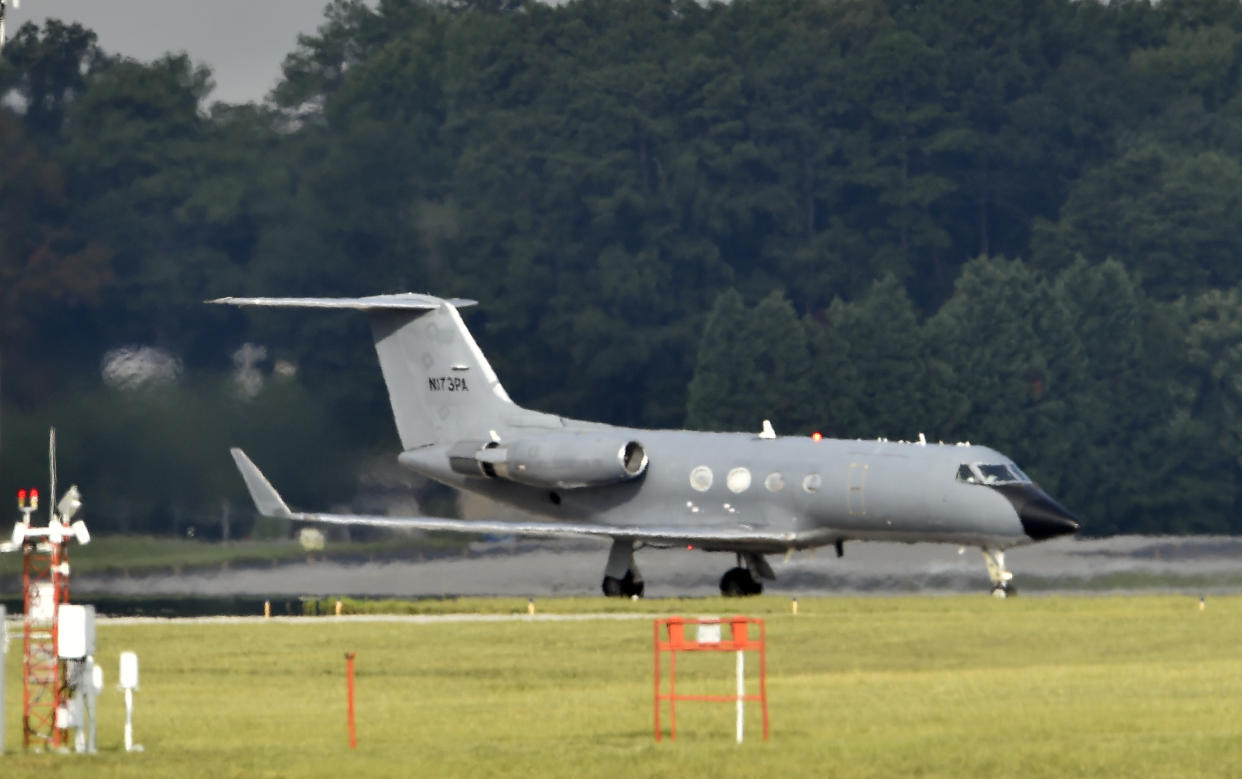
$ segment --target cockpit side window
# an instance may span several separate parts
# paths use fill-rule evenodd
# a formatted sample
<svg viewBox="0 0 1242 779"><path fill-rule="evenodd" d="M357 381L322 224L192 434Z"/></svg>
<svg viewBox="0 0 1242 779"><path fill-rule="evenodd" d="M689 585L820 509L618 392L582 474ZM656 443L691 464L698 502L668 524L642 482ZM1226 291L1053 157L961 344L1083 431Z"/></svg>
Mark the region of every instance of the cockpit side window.
<svg viewBox="0 0 1242 779"><path fill-rule="evenodd" d="M1024 483L1031 481L1017 466L1005 464L964 463L960 465L957 474L958 481L974 484L991 484Z"/></svg>
<svg viewBox="0 0 1242 779"><path fill-rule="evenodd" d="M984 484L990 484L1012 482L1017 480L1015 476L1011 473L1005 465L988 465L984 464L978 466L983 478Z"/></svg>

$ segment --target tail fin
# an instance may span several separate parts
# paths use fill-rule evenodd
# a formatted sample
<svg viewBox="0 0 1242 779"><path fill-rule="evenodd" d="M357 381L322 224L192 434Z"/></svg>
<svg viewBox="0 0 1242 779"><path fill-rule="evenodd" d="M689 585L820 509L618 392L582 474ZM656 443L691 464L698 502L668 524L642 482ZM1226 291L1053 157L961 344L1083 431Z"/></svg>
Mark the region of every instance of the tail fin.
<svg viewBox="0 0 1242 779"><path fill-rule="evenodd" d="M473 305L475 301L439 298L422 294L408 293L355 298L224 298L208 302L243 306L294 307L362 310L369 315L376 349L404 451L435 443L473 438L487 440L489 431L554 419L550 416L522 409L512 402L462 320L457 308Z"/></svg>

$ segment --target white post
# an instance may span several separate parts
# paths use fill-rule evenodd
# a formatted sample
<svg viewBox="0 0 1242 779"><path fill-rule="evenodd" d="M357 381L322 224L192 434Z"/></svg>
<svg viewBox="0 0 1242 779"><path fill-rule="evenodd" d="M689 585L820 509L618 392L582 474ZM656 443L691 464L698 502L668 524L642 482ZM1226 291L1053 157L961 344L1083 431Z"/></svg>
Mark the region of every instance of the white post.
<svg viewBox="0 0 1242 779"><path fill-rule="evenodd" d="M126 751L133 751L133 727L132 723L133 701L133 691L131 687L124 690L125 697L126 713L126 718L124 728L124 742Z"/></svg>
<svg viewBox="0 0 1242 779"><path fill-rule="evenodd" d="M83 690L79 688L75 693L69 704L72 710L75 724L74 743L74 751L78 753L85 753L87 749L87 727L85 717L86 709Z"/></svg>
<svg viewBox="0 0 1242 779"><path fill-rule="evenodd" d="M87 683L87 703L89 711L90 727L88 734L88 742L87 749L89 753L93 754L97 752L97 699L103 688L103 669L94 663L94 659L91 656L88 660L89 668L89 677Z"/></svg>
<svg viewBox="0 0 1242 779"><path fill-rule="evenodd" d="M8 632L5 607L0 604L0 756L4 755L5 711L6 698L5 689L5 673L7 666L7 654Z"/></svg>
<svg viewBox="0 0 1242 779"><path fill-rule="evenodd" d="M133 703L133 692L139 685L138 659L136 654L131 651L121 652L120 665L120 684L125 693L126 718L124 730L124 740L126 752L142 751L142 746L133 744L133 727L132 723Z"/></svg>
<svg viewBox="0 0 1242 779"><path fill-rule="evenodd" d="M744 668L744 652L740 650L736 652L737 658L736 664L737 676L736 727L736 739L739 744L743 743L744 723L744 704L743 697L745 693Z"/></svg>

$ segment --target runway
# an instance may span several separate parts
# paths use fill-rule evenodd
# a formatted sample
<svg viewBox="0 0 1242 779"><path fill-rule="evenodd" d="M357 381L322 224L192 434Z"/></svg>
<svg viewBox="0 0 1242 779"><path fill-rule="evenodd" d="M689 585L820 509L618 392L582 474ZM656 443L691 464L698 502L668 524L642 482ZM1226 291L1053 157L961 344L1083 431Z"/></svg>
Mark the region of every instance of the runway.
<svg viewBox="0 0 1242 779"><path fill-rule="evenodd" d="M417 561L299 562L277 566L200 569L180 574L164 573L140 576L74 575L76 595L194 595L419 597L489 595L536 597L599 594L608 542L557 542L524 540L473 544L466 555ZM1142 591L1242 592L1242 537L1154 537L1126 536L1080 540L1068 538L1011 550L1006 558L1018 589L1028 593ZM844 558L837 559L831 548L793 554L792 558L769 557L778 579L766 584L766 593L797 595L880 593L942 593L987 591L989 584L979 549L929 544L906 544L846 543ZM732 555L677 549L642 549L635 554L649 597L717 595L720 575L734 563Z"/></svg>

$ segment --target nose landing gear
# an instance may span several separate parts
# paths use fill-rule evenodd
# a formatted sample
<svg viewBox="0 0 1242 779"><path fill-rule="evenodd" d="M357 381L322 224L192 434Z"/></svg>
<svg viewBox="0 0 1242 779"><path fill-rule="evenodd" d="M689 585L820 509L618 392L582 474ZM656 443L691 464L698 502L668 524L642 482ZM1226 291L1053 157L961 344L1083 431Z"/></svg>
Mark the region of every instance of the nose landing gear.
<svg viewBox="0 0 1242 779"><path fill-rule="evenodd" d="M1004 551L999 549L983 547L982 551L992 585L992 596L998 598L1005 598L1016 593L1016 589L1011 582L1014 574L1005 568Z"/></svg>

